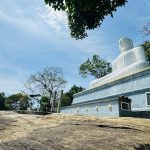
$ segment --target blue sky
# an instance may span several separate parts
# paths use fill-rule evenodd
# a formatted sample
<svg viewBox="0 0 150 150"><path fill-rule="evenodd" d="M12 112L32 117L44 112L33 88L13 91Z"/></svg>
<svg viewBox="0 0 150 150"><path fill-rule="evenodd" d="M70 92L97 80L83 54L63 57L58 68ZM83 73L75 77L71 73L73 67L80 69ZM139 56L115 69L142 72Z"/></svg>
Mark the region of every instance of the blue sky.
<svg viewBox="0 0 150 150"><path fill-rule="evenodd" d="M47 67L61 67L63 70L64 76L67 81L66 90L70 88L74 84L88 88L89 82L94 78L81 78L78 72L78 66L94 54L99 54L102 58L112 62L116 58L119 53L118 44L118 40L122 37L130 37L134 42L135 47L144 41L150 37L141 37L140 31L146 22L150 21L150 0L129 0L125 7L118 8L117 12L114 13L114 17L107 16L101 26L101 27L89 32L89 37L83 40L75 40L70 37L65 12L56 12L44 4L44 0L7 0L3 1L1 0L0 3L0 92L4 92L7 94L17 93L24 89L24 83L30 75Z"/></svg>

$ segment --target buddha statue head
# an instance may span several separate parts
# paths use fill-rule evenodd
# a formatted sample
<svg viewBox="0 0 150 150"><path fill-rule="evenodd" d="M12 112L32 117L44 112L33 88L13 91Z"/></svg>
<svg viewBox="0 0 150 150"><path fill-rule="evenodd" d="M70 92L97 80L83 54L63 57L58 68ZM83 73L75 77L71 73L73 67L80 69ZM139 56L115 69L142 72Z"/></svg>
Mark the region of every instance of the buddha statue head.
<svg viewBox="0 0 150 150"><path fill-rule="evenodd" d="M119 41L119 48L121 52L122 53L129 50L133 48L133 43L131 39L125 38L121 38Z"/></svg>

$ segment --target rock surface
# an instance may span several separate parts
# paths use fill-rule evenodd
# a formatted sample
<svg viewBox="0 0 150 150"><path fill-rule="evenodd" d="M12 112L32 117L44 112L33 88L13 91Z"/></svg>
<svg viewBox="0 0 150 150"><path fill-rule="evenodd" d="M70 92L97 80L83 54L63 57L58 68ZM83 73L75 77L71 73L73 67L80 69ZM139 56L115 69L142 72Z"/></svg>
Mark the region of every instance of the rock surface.
<svg viewBox="0 0 150 150"><path fill-rule="evenodd" d="M90 150L88 149L97 150L132 150L146 150L150 149L150 120L146 119L124 118L104 118L88 116L62 115L53 114L45 116L29 115L25 115L17 114L13 112L0 112L0 128L1 126L0 135L0 150Z"/></svg>

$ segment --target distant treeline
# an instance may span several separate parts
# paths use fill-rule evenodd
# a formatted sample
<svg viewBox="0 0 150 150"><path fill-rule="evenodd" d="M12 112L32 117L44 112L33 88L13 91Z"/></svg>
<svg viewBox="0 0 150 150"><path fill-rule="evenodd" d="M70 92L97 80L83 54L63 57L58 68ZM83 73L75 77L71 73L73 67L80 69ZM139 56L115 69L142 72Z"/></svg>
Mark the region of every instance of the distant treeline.
<svg viewBox="0 0 150 150"><path fill-rule="evenodd" d="M30 110L46 112L56 111L58 105L58 101L61 99L53 99L49 100L49 97L44 95L38 98L34 99L32 98L28 95L24 93L20 93L9 95L11 96L6 96L5 93L0 93L0 110ZM59 107L70 106L73 100L73 94L83 91L84 89L83 87L79 87L75 85L73 85L70 90L62 95L61 100L61 106ZM53 104L54 110L51 109L52 107Z"/></svg>

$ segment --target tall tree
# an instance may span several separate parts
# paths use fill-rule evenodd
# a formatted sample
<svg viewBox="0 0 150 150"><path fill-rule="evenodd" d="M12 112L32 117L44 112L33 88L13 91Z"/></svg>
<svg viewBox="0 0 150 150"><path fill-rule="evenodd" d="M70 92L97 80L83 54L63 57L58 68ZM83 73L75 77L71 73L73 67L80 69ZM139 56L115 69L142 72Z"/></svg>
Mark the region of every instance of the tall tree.
<svg viewBox="0 0 150 150"><path fill-rule="evenodd" d="M81 76L83 77L87 77L89 75L94 76L96 78L100 78L110 73L111 73L112 70L111 65L110 63L102 59L97 55L93 55L92 59L89 59L88 57L87 61L80 65L79 70L79 74L83 75Z"/></svg>
<svg viewBox="0 0 150 150"><path fill-rule="evenodd" d="M66 12L68 17L68 21L69 27L71 31L71 36L76 38L77 39L81 39L86 37L87 35L87 34L86 30L92 30L100 26L103 21L107 15L111 15L112 18L113 16L113 12L117 10L117 7L121 7L125 5L127 1L128 0L45 0L46 5L47 4L56 10L62 10Z"/></svg>
<svg viewBox="0 0 150 150"><path fill-rule="evenodd" d="M73 100L73 95L86 89L80 86L81 87L79 87L75 85L73 85L69 91L63 94L62 99L61 105L62 107L71 105Z"/></svg>
<svg viewBox="0 0 150 150"><path fill-rule="evenodd" d="M64 78L62 73L62 69L61 68L53 67L49 67L42 70L44 71L38 72L30 76L26 84L25 84L27 88L29 88L32 92L33 93L39 93L43 96L47 96L49 99L49 106L50 104L53 110L54 108L54 102L57 96L57 94L61 89L65 87L66 82Z"/></svg>
<svg viewBox="0 0 150 150"><path fill-rule="evenodd" d="M0 110L5 110L5 98L6 100L5 95L4 93L0 93Z"/></svg>
<svg viewBox="0 0 150 150"><path fill-rule="evenodd" d="M150 41L146 41L142 44L140 45L143 46L147 60L150 65ZM143 28L141 31L141 34L145 36L150 36L150 22L148 22Z"/></svg>
<svg viewBox="0 0 150 150"><path fill-rule="evenodd" d="M142 45L144 49L147 60L150 65L150 41L145 41Z"/></svg>

